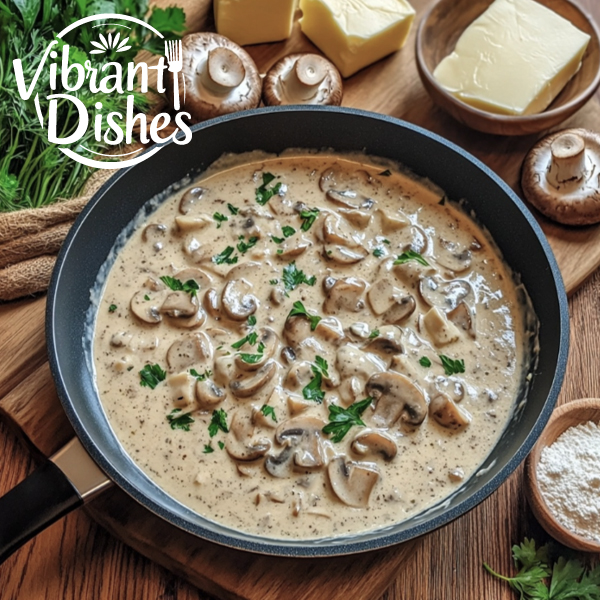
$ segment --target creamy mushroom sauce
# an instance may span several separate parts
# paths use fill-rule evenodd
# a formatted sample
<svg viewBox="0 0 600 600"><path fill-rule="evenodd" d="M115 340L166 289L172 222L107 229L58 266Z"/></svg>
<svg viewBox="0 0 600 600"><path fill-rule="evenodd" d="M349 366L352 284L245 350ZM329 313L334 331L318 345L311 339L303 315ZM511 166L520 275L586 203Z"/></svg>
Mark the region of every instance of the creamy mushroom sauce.
<svg viewBox="0 0 600 600"><path fill-rule="evenodd" d="M488 236L436 188L397 170L336 156L304 153L217 166L207 171L201 180L171 196L133 233L111 267L99 306L95 326L94 359L99 395L116 435L135 462L171 496L209 519L240 530L272 538L315 538L347 535L403 521L453 493L482 464L508 422L529 367L525 311L518 285ZM338 443L333 440L339 430L323 433L332 406L348 407L367 398L359 425L352 426ZM158 364L167 375L154 389L140 385L142 368ZM198 288L174 292L160 280L167 275ZM289 315L297 301L315 319ZM209 424L224 413L228 433Z"/></svg>

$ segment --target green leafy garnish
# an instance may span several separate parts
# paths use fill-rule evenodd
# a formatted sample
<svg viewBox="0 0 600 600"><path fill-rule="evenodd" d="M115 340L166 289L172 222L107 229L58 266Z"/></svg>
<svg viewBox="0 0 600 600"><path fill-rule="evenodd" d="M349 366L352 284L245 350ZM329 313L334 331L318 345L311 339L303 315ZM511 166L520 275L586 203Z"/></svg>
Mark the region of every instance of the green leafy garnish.
<svg viewBox="0 0 600 600"><path fill-rule="evenodd" d="M240 240L237 245L237 249L241 254L245 254L248 250L255 246L259 238L255 236L249 238L248 242L246 242L243 236L240 236L239 239Z"/></svg>
<svg viewBox="0 0 600 600"><path fill-rule="evenodd" d="M300 316L304 317L310 321L311 326L311 330L314 331L322 318L317 315L310 315L306 309L301 301L296 301L293 305L293 309L289 312L288 318L294 316Z"/></svg>
<svg viewBox="0 0 600 600"><path fill-rule="evenodd" d="M263 206L275 195L279 193L282 185L281 181L271 188L267 188L268 184L272 182L275 178L274 174L268 173L263 173L262 178L263 183L260 187L256 189L256 199L257 203Z"/></svg>
<svg viewBox="0 0 600 600"><path fill-rule="evenodd" d="M304 210L300 212L300 217L302 221L301 227L302 231L308 231L315 221L319 214L319 209L310 209Z"/></svg>
<svg viewBox="0 0 600 600"><path fill-rule="evenodd" d="M415 252L411 250L409 250L398 256L398 258L394 261L393 265L403 264L412 260L414 260L421 264L425 266L429 266L429 263L424 259L420 253Z"/></svg>
<svg viewBox="0 0 600 600"><path fill-rule="evenodd" d="M259 362L263 357L264 349L264 345L261 341L257 348L257 353L255 354L239 353L240 359L248 364L255 364Z"/></svg>
<svg viewBox="0 0 600 600"><path fill-rule="evenodd" d="M183 291L190 294L192 298L196 296L196 292L200 289L198 284L195 280L191 279L183 282L178 279L168 276L163 276L159 278L164 284L172 290L177 291Z"/></svg>
<svg viewBox="0 0 600 600"><path fill-rule="evenodd" d="M199 381L203 381L211 377L212 375L212 370L208 369L205 370L203 374L198 373L195 369L190 369L190 374L194 377Z"/></svg>
<svg viewBox="0 0 600 600"><path fill-rule="evenodd" d="M213 410L211 421L208 428L210 437L214 437L218 432L220 430L224 432L224 433L228 433L227 418L227 413L222 409L217 410Z"/></svg>
<svg viewBox="0 0 600 600"><path fill-rule="evenodd" d="M272 285L277 285L279 282L279 280L277 279L272 279L268 282Z"/></svg>
<svg viewBox="0 0 600 600"><path fill-rule="evenodd" d="M383 176L387 177L391 176L391 171L388 169L386 169L378 174L379 176Z"/></svg>
<svg viewBox="0 0 600 600"><path fill-rule="evenodd" d="M238 256L231 256L235 249L231 246L227 246L225 250L219 254L212 257L212 261L217 264L224 264L222 263L231 264L235 264L238 260Z"/></svg>
<svg viewBox="0 0 600 600"><path fill-rule="evenodd" d="M223 450L225 446L225 443L221 441L218 441L218 445L221 450Z"/></svg>
<svg viewBox="0 0 600 600"><path fill-rule="evenodd" d="M275 236L271 235L271 237L272 241L276 243L276 244L280 244L284 242L285 241L284 238L282 238Z"/></svg>
<svg viewBox="0 0 600 600"><path fill-rule="evenodd" d="M390 240L386 239L383 239L382 242L383 243L387 245L390 245L391 244Z"/></svg>
<svg viewBox="0 0 600 600"><path fill-rule="evenodd" d="M313 373L313 377L309 383L303 388L302 392L305 399L314 401L320 404L324 400L325 392L321 390L322 380L323 376L329 377L328 370L328 364L326 360L319 356L315 356L315 363L310 367Z"/></svg>
<svg viewBox="0 0 600 600"><path fill-rule="evenodd" d="M439 355L443 367L447 376L451 375L465 372L465 365L464 360L460 359L453 360L447 356L443 355Z"/></svg>
<svg viewBox="0 0 600 600"><path fill-rule="evenodd" d="M283 284L288 292L293 290L303 283L314 286L316 282L316 275L308 278L304 272L296 267L295 260L283 268L282 277Z"/></svg>
<svg viewBox="0 0 600 600"><path fill-rule="evenodd" d="M140 379L140 385L144 387L149 387L154 390L158 384L166 379L166 372L157 364L152 365L146 364L143 369L139 371Z"/></svg>
<svg viewBox="0 0 600 600"><path fill-rule="evenodd" d="M149 295L145 294L144 296L144 300L146 301L150 301L150 299Z"/></svg>
<svg viewBox="0 0 600 600"><path fill-rule="evenodd" d="M267 405L263 405L260 410L262 414L266 416L270 416L274 422L277 422L277 418L273 407Z"/></svg>
<svg viewBox="0 0 600 600"><path fill-rule="evenodd" d="M431 360L427 357L424 356L420 358L419 363L422 366L426 368L431 367Z"/></svg>
<svg viewBox="0 0 600 600"><path fill-rule="evenodd" d="M189 413L184 413L178 416L175 416L183 410L176 407L168 416L167 414L167 419L170 424L172 430L179 429L185 431L190 431L190 426L194 421L194 420Z"/></svg>
<svg viewBox="0 0 600 600"><path fill-rule="evenodd" d="M253 331L241 339L231 345L234 349L238 349L242 347L247 342L251 345L257 344L258 336L257 332Z"/></svg>
<svg viewBox="0 0 600 600"><path fill-rule="evenodd" d="M373 251L373 255L378 258L384 255L384 251L383 249L378 247Z"/></svg>
<svg viewBox="0 0 600 600"><path fill-rule="evenodd" d="M203 453L207 454L210 453L214 452L214 448L209 444L206 444L204 447Z"/></svg>
<svg viewBox="0 0 600 600"><path fill-rule="evenodd" d="M369 339L373 339L379 336L380 335L380 331L377 329L376 329L372 331L369 336Z"/></svg>
<svg viewBox="0 0 600 600"><path fill-rule="evenodd" d="M293 227L289 226L283 226L282 229L283 234L285 238L287 238L295 234L297 232L296 231Z"/></svg>
<svg viewBox="0 0 600 600"><path fill-rule="evenodd" d="M247 320L247 324L250 326L255 326L257 322L256 316L254 315L250 315Z"/></svg>
<svg viewBox="0 0 600 600"><path fill-rule="evenodd" d="M227 205L228 210L230 211L232 215L237 215L239 211L240 210L231 204L229 202Z"/></svg>
<svg viewBox="0 0 600 600"><path fill-rule="evenodd" d="M515 566L520 569L514 577L504 576L494 571L488 564L484 563L484 568L492 575L509 583L511 587L519 593L522 600L600 600L600 566L588 570L577 560L568 560L561 556L552 565L549 556L548 546L544 545L538 549L534 540L525 538L523 543L513 546L512 551Z"/></svg>
<svg viewBox="0 0 600 600"><path fill-rule="evenodd" d="M109 307L108 311L111 313L114 313L117 309L117 305L115 304L111 304Z"/></svg>
<svg viewBox="0 0 600 600"><path fill-rule="evenodd" d="M353 426L366 426L360 417L372 402L372 398L368 397L363 400L354 403L346 409L332 403L329 407L329 423L321 430L326 434L333 434L332 440L335 444L341 441Z"/></svg>
<svg viewBox="0 0 600 600"><path fill-rule="evenodd" d="M213 215L213 219L218 223L216 228L220 228L222 223L226 221L228 221L228 217L216 211Z"/></svg>

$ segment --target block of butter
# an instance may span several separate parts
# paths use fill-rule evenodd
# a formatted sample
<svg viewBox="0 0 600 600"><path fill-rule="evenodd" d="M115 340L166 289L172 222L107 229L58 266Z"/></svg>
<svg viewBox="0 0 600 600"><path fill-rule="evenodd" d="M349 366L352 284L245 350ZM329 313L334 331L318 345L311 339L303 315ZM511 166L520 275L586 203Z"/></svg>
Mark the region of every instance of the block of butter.
<svg viewBox="0 0 600 600"><path fill-rule="evenodd" d="M303 15L300 22L303 33L337 66L343 77L348 77L372 63L401 48L406 40L416 12L406 0L299 0Z"/></svg>
<svg viewBox="0 0 600 600"><path fill-rule="evenodd" d="M239 45L246 45L280 41L290 37L297 4L297 0L214 0L214 12L217 32L227 37Z"/></svg>
<svg viewBox="0 0 600 600"><path fill-rule="evenodd" d="M488 9L465 30L457 42L454 52L442 60L434 71L434 76L443 87L465 102L477 108L495 113L513 115L526 115L540 112L546 109L579 68L590 37L562 17L533 0L495 0Z"/></svg>

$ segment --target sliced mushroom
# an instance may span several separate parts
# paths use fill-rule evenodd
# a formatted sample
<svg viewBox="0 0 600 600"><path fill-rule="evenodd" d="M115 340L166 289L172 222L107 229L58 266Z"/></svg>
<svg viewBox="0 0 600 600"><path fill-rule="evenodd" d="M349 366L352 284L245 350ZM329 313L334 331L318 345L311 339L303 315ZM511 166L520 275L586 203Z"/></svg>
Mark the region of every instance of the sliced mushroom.
<svg viewBox="0 0 600 600"><path fill-rule="evenodd" d="M263 83L263 100L266 106L298 104L334 105L340 106L342 98L342 81L339 73L335 66L321 55L300 53L285 56L273 65L266 74Z"/></svg>
<svg viewBox="0 0 600 600"><path fill-rule="evenodd" d="M348 462L342 457L338 457L330 462L328 468L329 481L336 496L346 505L358 508L364 508L368 506L371 493L379 478L379 473L375 465L366 463Z"/></svg>
<svg viewBox="0 0 600 600"><path fill-rule="evenodd" d="M151 244L155 251L160 251L163 247L167 232L167 227L163 224L149 224L144 229L142 235L142 240Z"/></svg>
<svg viewBox="0 0 600 600"><path fill-rule="evenodd" d="M338 213L344 216L348 222L349 222L357 228L362 230L368 227L373 216L369 213L361 210L353 209L349 209L339 208Z"/></svg>
<svg viewBox="0 0 600 600"><path fill-rule="evenodd" d="M459 339L459 332L455 325L449 321L444 313L440 311L437 307L432 307L423 317L423 323L432 340L436 346L440 347L454 342Z"/></svg>
<svg viewBox="0 0 600 600"><path fill-rule="evenodd" d="M312 246L312 242L309 240L303 237L294 236L293 238L287 240L277 248L276 257L287 262L301 255Z"/></svg>
<svg viewBox="0 0 600 600"><path fill-rule="evenodd" d="M295 416L302 413L307 410L314 407L315 404L314 401L307 400L300 396L296 394L289 394L287 400L287 404L290 415Z"/></svg>
<svg viewBox="0 0 600 600"><path fill-rule="evenodd" d="M327 296L323 304L323 309L326 314L337 314L344 311L358 312L365 308L365 303L362 297L366 288L366 281L352 277L336 280L327 293Z"/></svg>
<svg viewBox="0 0 600 600"><path fill-rule="evenodd" d="M167 363L171 371L182 371L196 365L206 365L212 361L213 349L211 341L207 335L203 332L187 334L183 337L175 341L169 348L167 352Z"/></svg>
<svg viewBox="0 0 600 600"><path fill-rule="evenodd" d="M410 225L410 221L404 216L399 213L393 214L389 214L381 209L378 212L380 216L381 225L381 229L384 234L393 233Z"/></svg>
<svg viewBox="0 0 600 600"><path fill-rule="evenodd" d="M326 197L335 204L342 207L355 210L358 209L370 209L374 204L374 200L362 193L352 190L341 190L331 189L326 192Z"/></svg>
<svg viewBox="0 0 600 600"><path fill-rule="evenodd" d="M124 348L128 347L131 343L133 339L133 334L126 332L121 331L116 333L112 335L110 341L110 345L115 348Z"/></svg>
<svg viewBox="0 0 600 600"><path fill-rule="evenodd" d="M199 286L200 290L205 289L211 285L213 278L205 272L198 268L186 268L176 273L175 277L184 283L192 280L196 282Z"/></svg>
<svg viewBox="0 0 600 600"><path fill-rule="evenodd" d="M224 400L226 396L225 390L217 385L211 378L206 378L201 380L200 379L196 381L195 390L196 399L199 407L205 409L210 409Z"/></svg>
<svg viewBox="0 0 600 600"><path fill-rule="evenodd" d="M342 265L349 265L359 262L368 256L368 252L365 248L361 246L351 249L341 246L327 244L324 246L323 255L326 259L336 262Z"/></svg>
<svg viewBox="0 0 600 600"><path fill-rule="evenodd" d="M367 339L371 333L371 328L367 323L361 322L357 322L352 324L349 328L349 332L354 336L362 340Z"/></svg>
<svg viewBox="0 0 600 600"><path fill-rule="evenodd" d="M175 216L175 223L179 232L186 233L203 229L213 223L214 221L209 215L200 215L198 216Z"/></svg>
<svg viewBox="0 0 600 600"><path fill-rule="evenodd" d="M366 349L369 352L375 352L381 355L388 355L402 354L404 351L404 346L402 340L402 331L397 325L386 325L379 328L379 335L374 338L367 344Z"/></svg>
<svg viewBox="0 0 600 600"><path fill-rule="evenodd" d="M236 111L255 108L260 102L262 84L258 70L253 60L245 50L225 37L214 33L204 32L188 34L182 39L182 68L178 88L179 102L181 109L189 113L194 123ZM167 78L167 95L173 107L175 90L171 78Z"/></svg>
<svg viewBox="0 0 600 600"><path fill-rule="evenodd" d="M195 401L193 387L196 379L187 372L183 372L167 377L167 383L171 391L173 402L176 407L180 408L189 406Z"/></svg>
<svg viewBox="0 0 600 600"><path fill-rule="evenodd" d="M262 346L263 350L260 359L253 363L249 363L243 360L240 354L236 354L234 361L236 368L240 371L249 372L256 371L263 367L268 360L272 358L279 344L279 339L275 331L268 327L264 327L258 330L258 339L256 349L248 350L249 353L257 352L257 349Z"/></svg>
<svg viewBox="0 0 600 600"><path fill-rule="evenodd" d="M182 243L182 247L183 251L193 262L198 263L204 261L207 257L207 249L201 243L198 239L194 234L189 234Z"/></svg>
<svg viewBox="0 0 600 600"><path fill-rule="evenodd" d="M351 445L352 450L356 453L363 456L375 454L381 454L387 462L394 459L398 451L397 443L388 435L380 431L367 429L359 432L354 438Z"/></svg>
<svg viewBox="0 0 600 600"><path fill-rule="evenodd" d="M440 394L431 399L429 407L429 415L442 426L452 430L458 430L467 427L471 421L471 417L467 411L459 407L445 394Z"/></svg>
<svg viewBox="0 0 600 600"><path fill-rule="evenodd" d="M164 293L154 293L150 291L142 290L134 294L130 302L130 309L133 314L142 321L149 324L158 324L162 319L160 308L164 299Z"/></svg>
<svg viewBox="0 0 600 600"><path fill-rule="evenodd" d="M243 461L250 461L255 460L265 455L271 449L271 444L269 440L264 438L253 440L254 428L249 414L244 413L243 415L239 409L233 415L225 442L225 448L228 453L233 459Z"/></svg>
<svg viewBox="0 0 600 600"><path fill-rule="evenodd" d="M416 308L416 302L413 295L411 294L395 299L393 304L383 315L384 322L392 324L398 324L405 320L413 314Z"/></svg>
<svg viewBox="0 0 600 600"><path fill-rule="evenodd" d="M224 287L221 298L221 305L226 315L231 319L237 321L243 321L256 312L258 305L257 299L249 293L253 287L249 282L244 279L235 279L228 282Z"/></svg>
<svg viewBox="0 0 600 600"><path fill-rule="evenodd" d="M346 408L358 400L363 397L364 385L362 381L356 376L347 377L342 380L337 390L342 404Z"/></svg>
<svg viewBox="0 0 600 600"><path fill-rule="evenodd" d="M323 240L328 244L336 244L348 247L349 248L357 248L360 244L360 237L356 235L350 227L337 215L333 214L328 214L323 221Z"/></svg>
<svg viewBox="0 0 600 600"><path fill-rule="evenodd" d="M214 371L213 378L219 385L227 386L233 377L233 357L230 355L224 354L216 357L214 360Z"/></svg>
<svg viewBox="0 0 600 600"><path fill-rule="evenodd" d="M379 279L370 286L367 296L370 305L375 315L379 316L391 308L395 301L395 296L400 292L394 286L392 282L388 279Z"/></svg>
<svg viewBox="0 0 600 600"><path fill-rule="evenodd" d="M456 402L461 402L465 395L465 386L460 380L455 377L450 377L438 376L433 384L433 389L430 394L431 396L435 396L441 393L448 396L451 399Z"/></svg>
<svg viewBox="0 0 600 600"><path fill-rule="evenodd" d="M221 316L220 309L221 311L221 305L220 298L218 292L215 288L211 288L206 291L204 298L204 307L210 316L218 320Z"/></svg>
<svg viewBox="0 0 600 600"><path fill-rule="evenodd" d="M352 344L347 344L340 347L336 354L336 367L342 379L356 376L364 380L366 380L374 374L386 370L386 364L379 358L372 354L364 352Z"/></svg>
<svg viewBox="0 0 600 600"><path fill-rule="evenodd" d="M334 317L324 317L319 322L314 332L316 336L325 341L336 344L345 338L344 331L340 321Z"/></svg>
<svg viewBox="0 0 600 600"><path fill-rule="evenodd" d="M300 390L310 383L313 377L311 363L307 361L300 361L293 364L286 376L283 384L285 388L294 391Z"/></svg>
<svg viewBox="0 0 600 600"><path fill-rule="evenodd" d="M274 305L278 306L282 305L285 301L286 295L285 289L279 286L274 286L269 294L269 298Z"/></svg>
<svg viewBox="0 0 600 600"><path fill-rule="evenodd" d="M434 258L438 264L456 273L462 273L470 268L472 261L472 256L471 251L467 248L462 247L456 242L443 239L439 239L434 251Z"/></svg>
<svg viewBox="0 0 600 600"><path fill-rule="evenodd" d="M207 191L206 189L201 187L195 186L188 190L182 195L179 205L179 210L181 214L186 215L190 212L196 203L199 202Z"/></svg>
<svg viewBox="0 0 600 600"><path fill-rule="evenodd" d="M400 419L411 425L420 425L424 420L427 414L427 403L421 390L405 376L394 372L385 372L372 375L366 384L366 394L376 400L376 407L373 416L373 420L378 426L391 427Z"/></svg>
<svg viewBox="0 0 600 600"><path fill-rule="evenodd" d="M472 338L476 338L475 323L475 315L467 303L463 301L458 304L454 309L447 313L447 318L459 328L467 332Z"/></svg>
<svg viewBox="0 0 600 600"><path fill-rule="evenodd" d="M235 380L230 382L229 387L232 393L238 398L248 398L264 388L273 378L277 370L277 363L270 359L263 367L244 378Z"/></svg>
<svg viewBox="0 0 600 600"><path fill-rule="evenodd" d="M285 320L283 334L286 341L292 348L296 348L299 344L314 334L312 333L310 321L301 316L291 316Z"/></svg>
<svg viewBox="0 0 600 600"><path fill-rule="evenodd" d="M196 295L193 296L187 292L181 291L175 291L168 294L160 309L161 313L173 318L185 318L195 315L199 307L199 303Z"/></svg>
<svg viewBox="0 0 600 600"><path fill-rule="evenodd" d="M455 280L447 281L438 276L427 276L420 279L419 287L420 294L423 300L431 307L437 307L446 311L451 310L457 307L459 303L468 298L474 299L474 293L471 284L466 281L460 280Z"/></svg>

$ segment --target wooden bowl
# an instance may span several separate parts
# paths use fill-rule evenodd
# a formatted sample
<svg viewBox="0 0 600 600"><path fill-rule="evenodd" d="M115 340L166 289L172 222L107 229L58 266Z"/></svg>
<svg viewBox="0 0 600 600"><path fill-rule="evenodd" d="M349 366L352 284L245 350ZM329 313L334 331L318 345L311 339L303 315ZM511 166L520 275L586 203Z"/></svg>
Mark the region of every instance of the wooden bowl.
<svg viewBox="0 0 600 600"><path fill-rule="evenodd" d="M524 116L501 115L478 109L463 102L441 87L432 74L440 61L454 50L457 40L466 28L489 7L493 0L440 0L423 16L418 29L416 40L417 67L422 81L433 101L463 124L483 132L504 135L526 135L546 130L557 125L575 113L590 99L600 84L600 32L597 25L583 9L566 0L536 0L551 9L591 36L580 70L568 83L549 107L542 113Z"/></svg>
<svg viewBox="0 0 600 600"><path fill-rule="evenodd" d="M547 506L540 492L537 475L537 467L543 449L551 444L563 433L569 428L590 421L600 424L600 399L581 399L569 403L554 410L547 425L527 459L526 466L526 494L531 508L535 516L547 533L564 545L573 549L582 551L600 553L600 542L593 541L573 533L558 522Z"/></svg>

